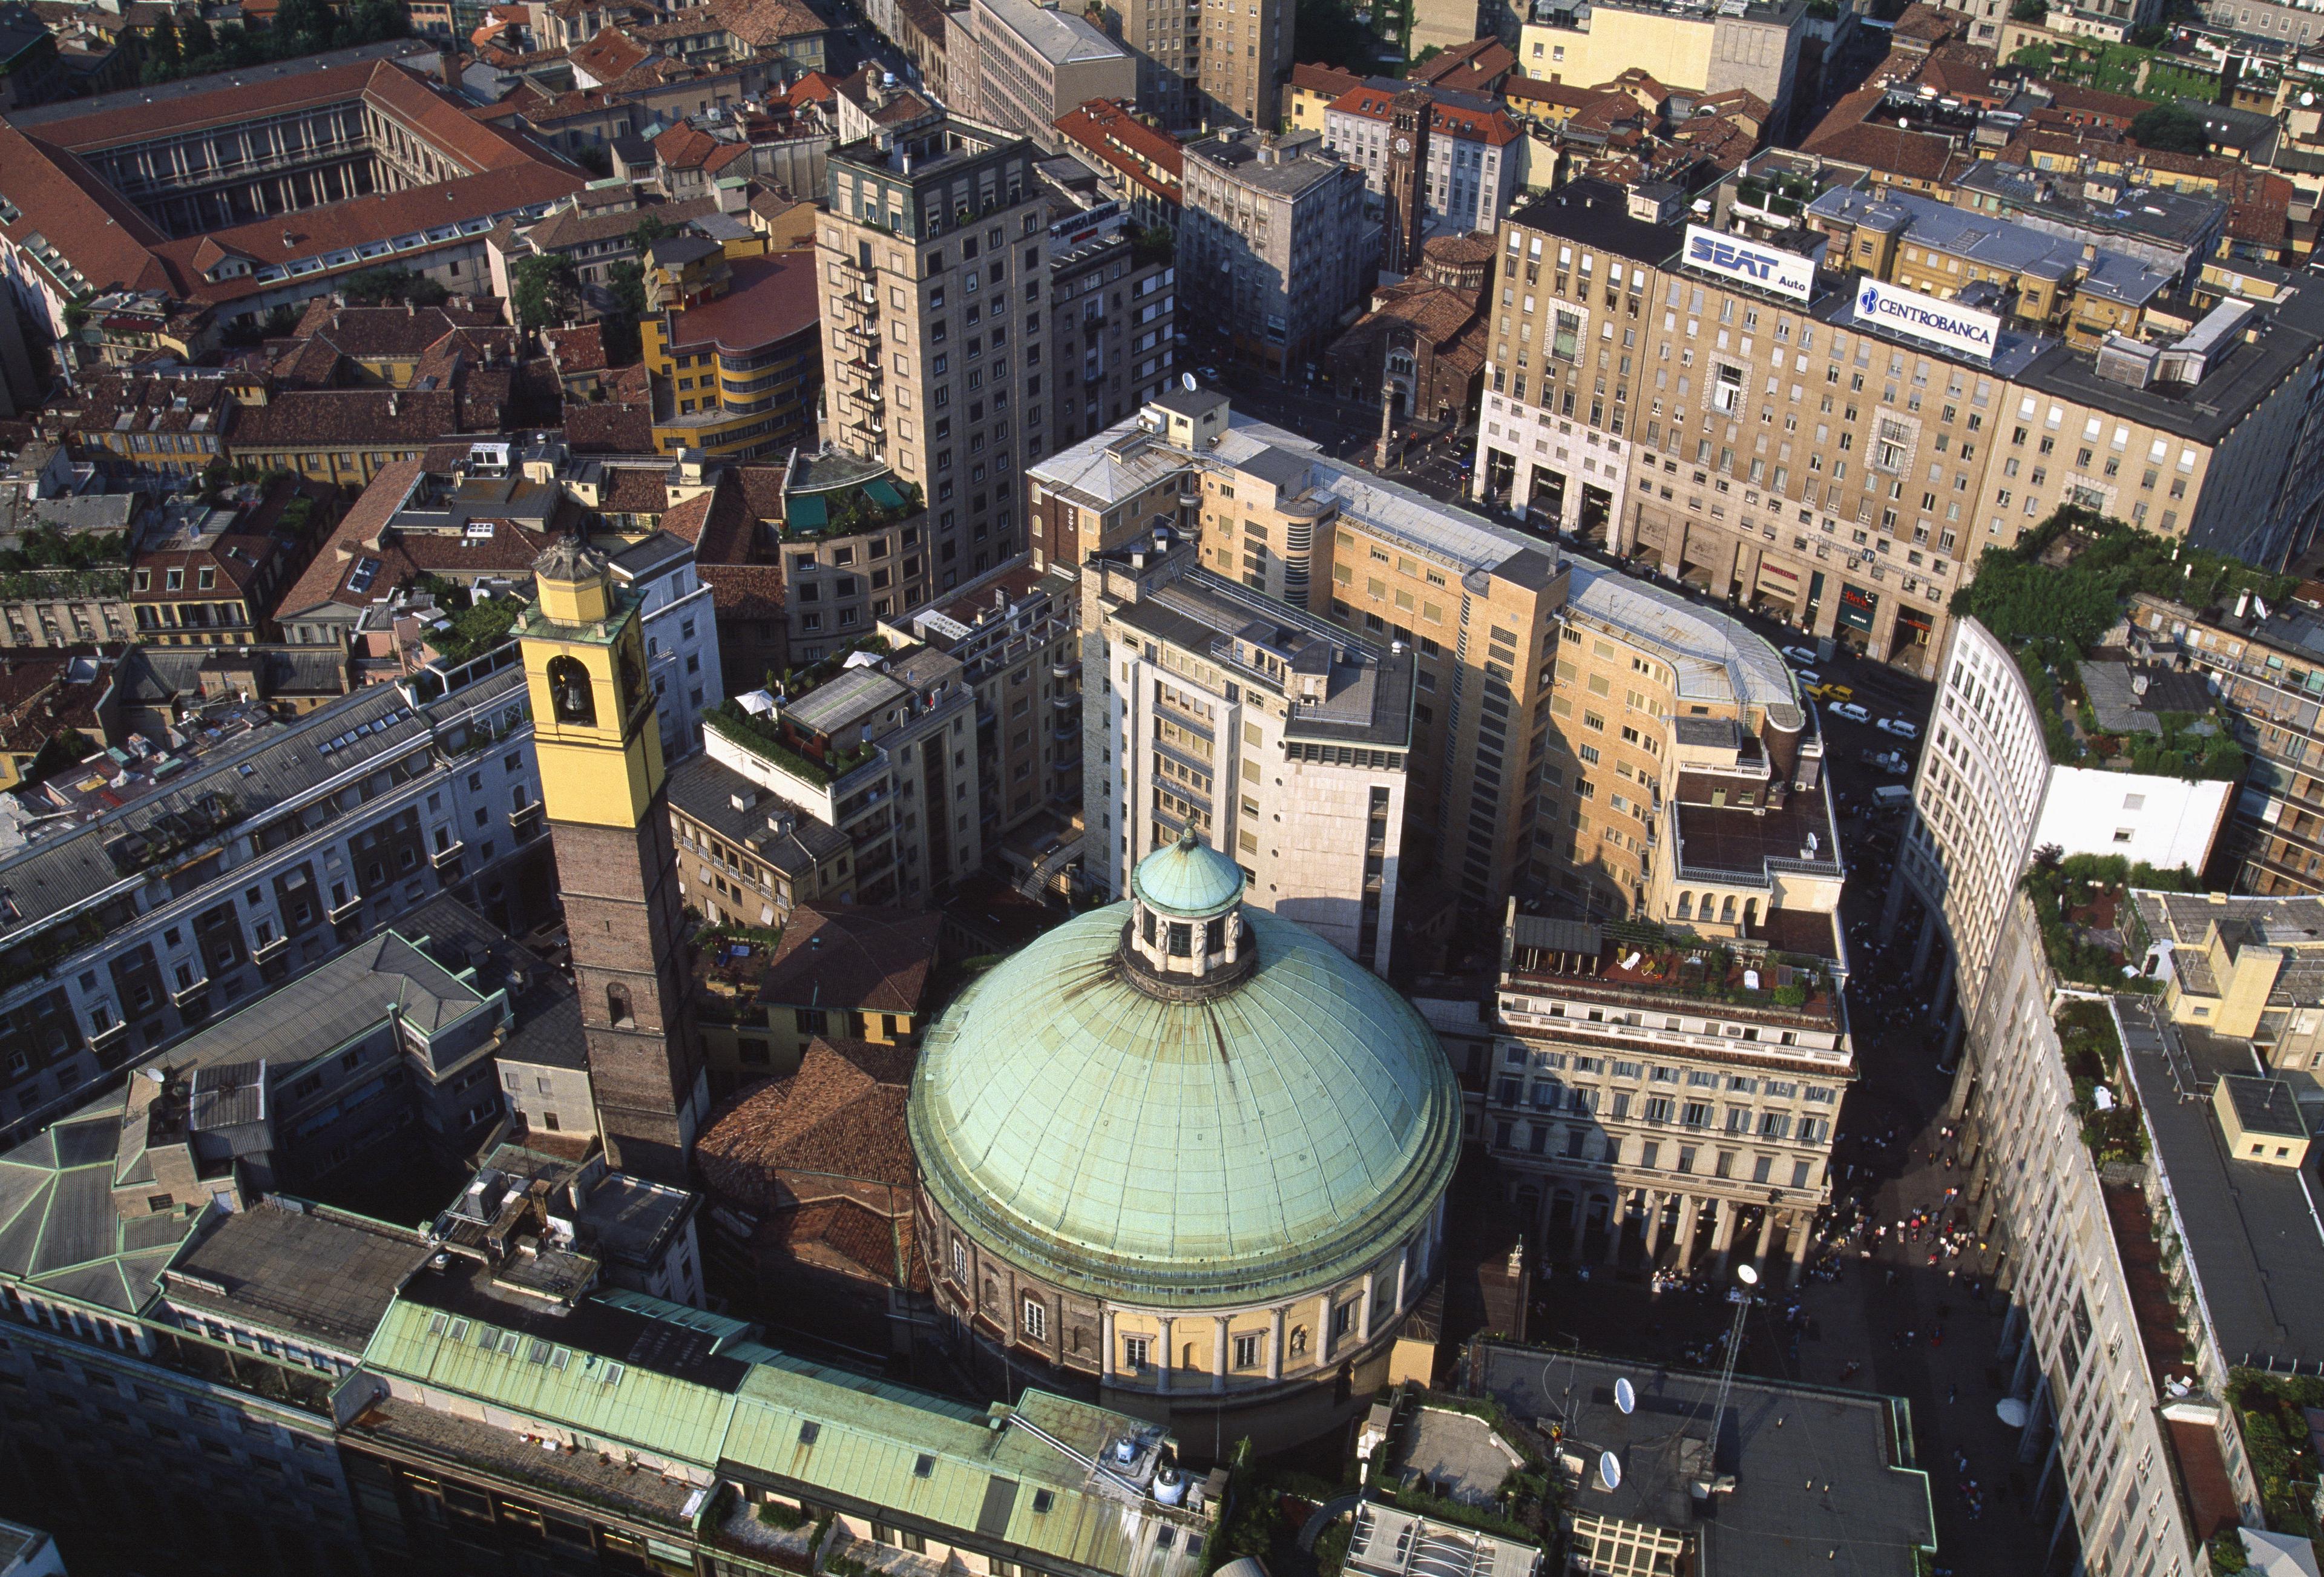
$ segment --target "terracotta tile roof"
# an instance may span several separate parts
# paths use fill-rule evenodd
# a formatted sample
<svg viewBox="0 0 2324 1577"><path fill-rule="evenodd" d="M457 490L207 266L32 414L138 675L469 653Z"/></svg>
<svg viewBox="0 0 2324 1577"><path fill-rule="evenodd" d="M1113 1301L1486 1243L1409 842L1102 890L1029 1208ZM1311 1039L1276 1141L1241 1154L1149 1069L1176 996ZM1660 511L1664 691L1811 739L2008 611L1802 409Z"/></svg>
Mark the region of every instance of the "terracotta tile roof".
<svg viewBox="0 0 2324 1577"><path fill-rule="evenodd" d="M496 313L481 308L382 306L336 306L326 297L309 302L296 332L302 337L319 337L353 360L415 361L457 330L493 327L508 334Z"/></svg>
<svg viewBox="0 0 2324 1577"><path fill-rule="evenodd" d="M543 251L552 251L595 244L628 235L649 216L678 229L693 218L717 209L715 197L640 206L631 209L589 212L562 207L525 229L525 241Z"/></svg>
<svg viewBox="0 0 2324 1577"><path fill-rule="evenodd" d="M6 171L4 191L18 216L0 228L25 257L49 268L28 243L37 234L60 254L60 271L67 263L81 276L58 272L60 293L68 298L113 286L185 292L185 285L150 250L166 238L142 213L112 191L76 156L60 147L0 122L0 171Z"/></svg>
<svg viewBox="0 0 2324 1577"><path fill-rule="evenodd" d="M1764 123L1772 116L1772 107L1768 102L1748 89L1738 88L1702 96L1695 101L1698 115L1706 112L1714 115L1739 115Z"/></svg>
<svg viewBox="0 0 2324 1577"><path fill-rule="evenodd" d="M564 431L568 447L574 454L603 456L648 455L653 453L653 412L650 402L611 400L604 401L568 401L565 407Z"/></svg>
<svg viewBox="0 0 2324 1577"><path fill-rule="evenodd" d="M710 0L706 8L736 39L754 50L772 50L788 41L829 32L827 25L800 0Z"/></svg>
<svg viewBox="0 0 2324 1577"><path fill-rule="evenodd" d="M1859 123L1828 132L1821 130L1803 146L1803 151L1913 180L1934 181L1943 177L1953 152L1948 139L1881 124Z"/></svg>
<svg viewBox="0 0 2324 1577"><path fill-rule="evenodd" d="M779 569L773 565L758 563L758 518L752 511L747 494L728 476L714 490L710 511L695 540L697 565L715 564L739 570L772 569L777 578L777 605L779 605ZM733 583L738 590L750 585L745 580ZM714 604L719 601L714 587Z"/></svg>
<svg viewBox="0 0 2324 1577"><path fill-rule="evenodd" d="M2152 106L2145 100L2047 78L2035 85L2052 98L2051 109L2084 119L2100 117L2126 127L2141 113Z"/></svg>
<svg viewBox="0 0 2324 1577"><path fill-rule="evenodd" d="M1960 31L1961 18L1923 0L1914 0L1892 24L1892 36L1918 41L1930 44L1940 43L1950 39Z"/></svg>
<svg viewBox="0 0 2324 1577"><path fill-rule="evenodd" d="M688 124L681 123L662 133L652 143L657 159L665 165L673 169L698 168L706 157L719 145L717 139Z"/></svg>
<svg viewBox="0 0 2324 1577"><path fill-rule="evenodd" d="M1327 64L1295 64L1290 74L1290 83L1293 88L1340 97L1361 85L1363 79L1353 73Z"/></svg>
<svg viewBox="0 0 2324 1577"><path fill-rule="evenodd" d="M760 1001L772 1004L890 1012L917 1012L936 956L939 915L867 906L805 904L798 908L757 980Z"/></svg>
<svg viewBox="0 0 2324 1577"><path fill-rule="evenodd" d="M239 410L228 445L233 451L307 447L322 448L418 447L466 429L459 420L459 396L450 389L423 391L364 388L351 390L300 390L280 393L263 405Z"/></svg>
<svg viewBox="0 0 2324 1577"><path fill-rule="evenodd" d="M382 467L366 488L347 509L329 540L277 604L278 617L335 599L350 561L368 550L366 544L377 540L424 476L428 460L420 459L391 462Z"/></svg>
<svg viewBox="0 0 2324 1577"><path fill-rule="evenodd" d="M1540 106L1577 110L1596 98L1596 90L1570 84L1555 83L1514 76L1501 86L1501 97L1515 109L1537 115L1545 113Z"/></svg>
<svg viewBox="0 0 2324 1577"><path fill-rule="evenodd" d="M1180 200L1176 185L1183 178L1183 146L1175 137L1136 118L1130 109L1118 101L1091 100L1053 123L1059 134L1137 185L1173 203ZM1168 180L1156 180L1148 164L1164 171Z"/></svg>
<svg viewBox="0 0 2324 1577"><path fill-rule="evenodd" d="M114 686L114 664L129 650L127 647L87 644L64 647L10 650L0 653L0 752L18 753L36 752L65 727L78 728L94 739L102 739L106 732L96 705ZM99 668L95 678L74 682L67 672L73 662L83 658L98 659Z"/></svg>
<svg viewBox="0 0 2324 1577"><path fill-rule="evenodd" d="M721 621L758 622L779 620L784 616L787 588L780 567L771 565L712 563L697 560L697 574L712 591L714 608Z"/></svg>
<svg viewBox="0 0 2324 1577"><path fill-rule="evenodd" d="M600 84L608 83L639 66L650 58L652 51L628 35L624 30L615 25L603 28L586 42L568 51L568 61L575 69L586 72Z"/></svg>
<svg viewBox="0 0 2324 1577"><path fill-rule="evenodd" d="M1452 49L1409 70L1406 79L1423 84L1471 92L1489 91L1517 68L1517 57L1496 37L1484 37Z"/></svg>
<svg viewBox="0 0 2324 1577"><path fill-rule="evenodd" d="M1464 235L1442 235L1430 237L1423 243L1423 258L1456 265L1471 265L1491 261L1496 252L1491 235L1481 232Z"/></svg>
<svg viewBox="0 0 2324 1577"><path fill-rule="evenodd" d="M808 71L792 85L784 96L784 100L796 109L811 104L830 105L836 99L836 78L821 71Z"/></svg>
<svg viewBox="0 0 2324 1577"><path fill-rule="evenodd" d="M670 314L669 342L672 350L715 346L729 353L746 353L815 328L822 309L813 252L802 249L754 258L734 258L730 264L732 281L726 295Z"/></svg>
<svg viewBox="0 0 2324 1577"><path fill-rule="evenodd" d="M797 1072L747 1090L712 1115L696 1143L696 1158L711 1189L750 1208L767 1211L777 1204L776 1174L787 1171L825 1173L909 1189L916 1178L906 1124L906 1106L915 1052L858 1041L816 1038L808 1043Z"/></svg>
<svg viewBox="0 0 2324 1577"><path fill-rule="evenodd" d="M1523 134L1503 109L1483 111L1440 100L1432 101L1431 128L1434 135L1502 147L1519 139ZM1396 88L1363 82L1329 105L1329 111L1346 113L1381 122L1391 117Z"/></svg>
<svg viewBox="0 0 2324 1577"><path fill-rule="evenodd" d="M558 372L564 374L604 370L608 364L600 325L593 323L577 327L543 329L540 334L544 346Z"/></svg>
<svg viewBox="0 0 2324 1577"><path fill-rule="evenodd" d="M840 1269L862 1278L894 1285L899 1262L910 1252L909 1214L885 1215L844 1195L770 1214L754 1241L754 1248L781 1248L800 1263Z"/></svg>

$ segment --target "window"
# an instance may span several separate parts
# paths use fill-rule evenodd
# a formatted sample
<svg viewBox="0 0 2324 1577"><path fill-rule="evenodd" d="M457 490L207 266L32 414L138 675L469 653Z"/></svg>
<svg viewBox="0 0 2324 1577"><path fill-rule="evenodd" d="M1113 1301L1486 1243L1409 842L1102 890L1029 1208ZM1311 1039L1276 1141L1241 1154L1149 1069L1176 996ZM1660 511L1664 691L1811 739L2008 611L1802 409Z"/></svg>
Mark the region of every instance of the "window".
<svg viewBox="0 0 2324 1577"><path fill-rule="evenodd" d="M1020 1323L1026 1338L1035 1341L1046 1340L1046 1307L1038 1299L1028 1296L1023 1300Z"/></svg>
<svg viewBox="0 0 2324 1577"><path fill-rule="evenodd" d="M1245 1333L1233 1336L1232 1361L1234 1369L1244 1370L1255 1368L1259 1363L1260 1336L1256 1333Z"/></svg>
<svg viewBox="0 0 2324 1577"><path fill-rule="evenodd" d="M1125 1370L1134 1372L1142 1372L1148 1366L1150 1354L1150 1339L1143 1336L1125 1336L1122 1344L1122 1363Z"/></svg>

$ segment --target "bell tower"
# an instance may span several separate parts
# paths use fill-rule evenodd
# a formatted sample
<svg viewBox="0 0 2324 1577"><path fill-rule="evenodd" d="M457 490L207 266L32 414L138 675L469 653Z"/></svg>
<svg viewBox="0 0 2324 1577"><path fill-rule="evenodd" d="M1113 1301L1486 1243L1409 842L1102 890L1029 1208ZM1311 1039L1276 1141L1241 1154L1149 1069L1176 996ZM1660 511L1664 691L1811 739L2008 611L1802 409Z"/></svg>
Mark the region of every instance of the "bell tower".
<svg viewBox="0 0 2324 1577"><path fill-rule="evenodd" d="M1406 88L1390 100L1389 147L1383 176L1388 213L1383 234L1382 270L1405 275L1420 268L1426 208L1433 101L1421 88Z"/></svg>
<svg viewBox="0 0 2324 1577"><path fill-rule="evenodd" d="M692 1143L707 1103L706 1074L690 1013L684 936L653 696L648 687L638 598L613 587L604 558L569 537L549 548L533 565L538 601L516 623L533 717L545 813L552 838L600 1130L615 1166L656 1181L686 1183Z"/></svg>

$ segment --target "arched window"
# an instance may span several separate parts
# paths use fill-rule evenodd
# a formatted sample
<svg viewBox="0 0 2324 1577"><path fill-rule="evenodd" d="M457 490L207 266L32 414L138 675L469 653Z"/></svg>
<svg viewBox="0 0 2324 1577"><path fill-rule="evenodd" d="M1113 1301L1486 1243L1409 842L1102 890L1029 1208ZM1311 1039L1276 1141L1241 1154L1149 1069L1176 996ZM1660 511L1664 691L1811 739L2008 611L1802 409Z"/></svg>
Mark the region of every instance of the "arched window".
<svg viewBox="0 0 2324 1577"><path fill-rule="evenodd" d="M618 982L610 982L606 987L606 999L608 1019L613 1026L626 1028L635 1024L632 995L626 986Z"/></svg>
<svg viewBox="0 0 2324 1577"><path fill-rule="evenodd" d="M1225 919L1222 917L1206 921L1204 946L1206 954L1223 951L1225 945Z"/></svg>
<svg viewBox="0 0 2324 1577"><path fill-rule="evenodd" d="M1748 899L1744 906L1744 924L1747 929L1756 926L1757 922L1757 904L1756 899Z"/></svg>
<svg viewBox="0 0 2324 1577"><path fill-rule="evenodd" d="M589 674L582 663L567 654L551 658L546 671L558 723L586 727L596 724L596 706Z"/></svg>
<svg viewBox="0 0 2324 1577"><path fill-rule="evenodd" d="M1309 1340L1306 1327L1300 1325L1291 1329L1288 1339L1288 1350L1295 1358L1304 1357L1307 1351Z"/></svg>
<svg viewBox="0 0 2324 1577"><path fill-rule="evenodd" d="M1677 898L1676 918L1684 919L1692 918L1692 892L1682 891Z"/></svg>
<svg viewBox="0 0 2324 1577"><path fill-rule="evenodd" d="M1731 922L1735 919L1736 903L1733 894L1725 895L1722 907L1721 919L1722 923Z"/></svg>
<svg viewBox="0 0 2324 1577"><path fill-rule="evenodd" d="M1193 1370L1197 1367L1194 1342L1189 1342L1182 1345L1181 1367L1187 1370Z"/></svg>

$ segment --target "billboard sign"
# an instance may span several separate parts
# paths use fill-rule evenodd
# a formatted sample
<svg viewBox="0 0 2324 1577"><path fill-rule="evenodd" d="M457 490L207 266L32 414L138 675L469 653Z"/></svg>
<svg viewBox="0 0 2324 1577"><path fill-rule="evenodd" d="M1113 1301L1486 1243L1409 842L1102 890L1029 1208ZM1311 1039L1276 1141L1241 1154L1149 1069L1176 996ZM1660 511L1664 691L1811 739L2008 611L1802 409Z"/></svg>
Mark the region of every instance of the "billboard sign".
<svg viewBox="0 0 2324 1577"><path fill-rule="evenodd" d="M1689 266L1805 302L1811 299L1815 263L1808 257L1691 224L1685 233L1685 261Z"/></svg>
<svg viewBox="0 0 2324 1577"><path fill-rule="evenodd" d="M1867 278L1859 281L1855 306L1858 318L1958 354L1989 363L1995 354L2001 320L1998 316Z"/></svg>

